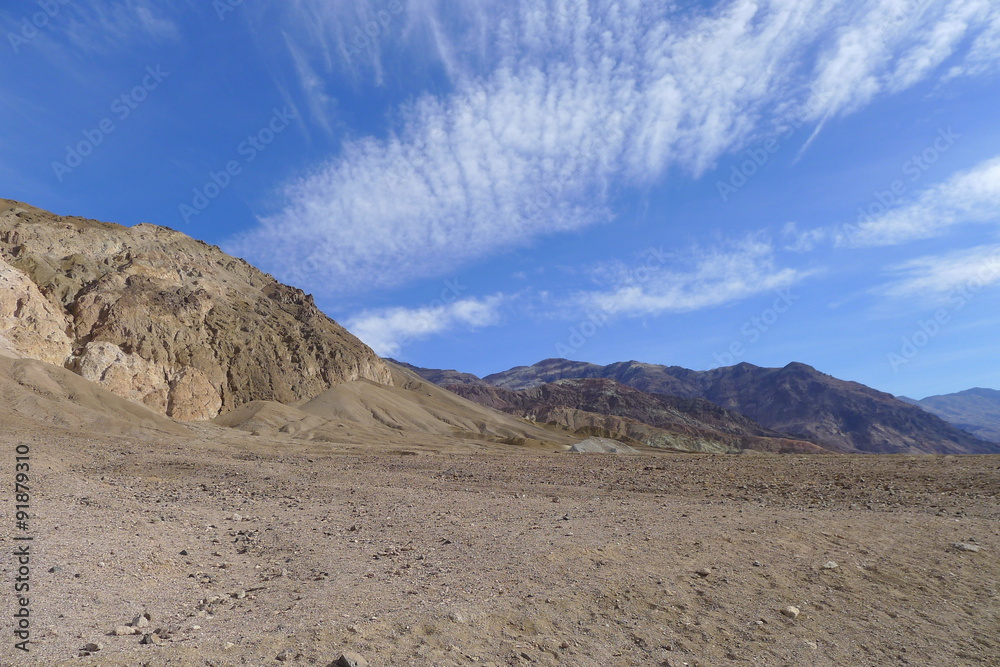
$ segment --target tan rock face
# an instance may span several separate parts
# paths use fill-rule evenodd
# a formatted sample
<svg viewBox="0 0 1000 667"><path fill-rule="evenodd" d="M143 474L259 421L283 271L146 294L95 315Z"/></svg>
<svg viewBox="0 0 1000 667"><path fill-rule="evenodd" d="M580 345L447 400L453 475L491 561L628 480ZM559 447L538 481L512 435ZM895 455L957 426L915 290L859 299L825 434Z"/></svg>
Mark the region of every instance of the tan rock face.
<svg viewBox="0 0 1000 667"><path fill-rule="evenodd" d="M169 395L168 414L177 419L188 421L212 419L219 414L223 406L221 395L205 373L193 367L186 367L174 375L170 383Z"/></svg>
<svg viewBox="0 0 1000 667"><path fill-rule="evenodd" d="M167 413L167 404L169 392L169 385L167 381L168 371L163 365L148 361L138 355L125 353L120 347L110 342L89 342L74 359L72 369L84 378L100 384L113 393L145 405L158 412Z"/></svg>
<svg viewBox="0 0 1000 667"><path fill-rule="evenodd" d="M63 218L10 200L0 200L0 340L20 356L62 364L113 392L180 420L203 420L252 400L273 400L288 403L312 397L337 384L358 378L392 385L389 369L373 351L317 309L311 297L210 246L169 229L143 224L130 228L78 218Z"/></svg>
<svg viewBox="0 0 1000 667"><path fill-rule="evenodd" d="M0 354L18 358L31 358L62 366L71 355L72 351L71 341L67 333L70 329L70 323L62 309L47 300L27 275L0 259Z"/></svg>

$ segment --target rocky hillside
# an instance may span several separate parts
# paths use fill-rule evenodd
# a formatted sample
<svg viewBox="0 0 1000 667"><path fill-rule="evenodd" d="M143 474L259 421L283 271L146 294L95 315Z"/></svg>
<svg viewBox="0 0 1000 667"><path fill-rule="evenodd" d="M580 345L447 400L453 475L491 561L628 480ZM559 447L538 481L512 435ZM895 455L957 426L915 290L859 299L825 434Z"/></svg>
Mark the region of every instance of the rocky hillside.
<svg viewBox="0 0 1000 667"><path fill-rule="evenodd" d="M29 358L63 366L125 398L140 402L156 412L182 420L205 420L255 399L288 403L311 398L338 384L360 378L391 385L390 369L373 351L319 310L309 295L279 282L245 262L174 230L147 224L129 227L79 218L58 216L15 201L0 200L0 354L17 358Z"/></svg>
<svg viewBox="0 0 1000 667"><path fill-rule="evenodd" d="M747 449L786 453L816 453L824 450L813 443L797 440L765 428L742 414L723 409L705 400L663 396L643 392L608 379L566 379L519 391L475 384L447 385L448 389L480 404L515 415L566 427L574 431L657 447L688 451L735 452Z"/></svg>
<svg viewBox="0 0 1000 667"><path fill-rule="evenodd" d="M611 379L641 391L669 396L703 399L751 418L767 428L817 443L829 449L848 452L893 453L994 453L1000 451L998 445L980 440L927 412L887 394L854 382L844 381L819 372L805 364L793 363L783 368L763 368L744 363L735 366L703 371L629 361L604 366L561 359L548 359L532 366L522 366L482 378L492 386L515 390L527 389L568 378L600 378Z"/></svg>
<svg viewBox="0 0 1000 667"><path fill-rule="evenodd" d="M919 400L900 397L900 400L914 404L936 415L959 428L981 439L1000 444L1000 391L986 388L975 388L951 394L934 396Z"/></svg>

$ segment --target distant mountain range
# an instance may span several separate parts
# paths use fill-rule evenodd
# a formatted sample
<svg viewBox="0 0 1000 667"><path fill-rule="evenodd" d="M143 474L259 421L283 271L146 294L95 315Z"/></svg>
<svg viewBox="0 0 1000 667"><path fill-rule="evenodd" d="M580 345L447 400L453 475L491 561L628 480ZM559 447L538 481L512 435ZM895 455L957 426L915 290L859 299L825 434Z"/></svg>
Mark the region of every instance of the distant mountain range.
<svg viewBox="0 0 1000 667"><path fill-rule="evenodd" d="M521 417L565 427L580 434L594 435L660 448L723 453L753 450L783 453L819 453L826 450L816 444L767 429L744 415L724 409L706 400L665 396L639 391L611 379L565 379L518 391L485 385L465 384L446 385L448 389L474 402Z"/></svg>
<svg viewBox="0 0 1000 667"><path fill-rule="evenodd" d="M629 419L656 428L685 424L672 410L698 422L697 426L733 437L783 437L792 441L809 442L831 451L879 453L927 453L950 454L1000 452L1000 445L979 439L918 406L855 382L840 380L799 362L780 368L762 368L747 363L706 371L628 361L605 366L562 359L548 359L532 366L521 366L481 378L465 373L410 367L414 372L472 400L506 411L553 416L558 408ZM564 384L562 380L610 379L617 385ZM723 409L713 425L704 406L705 400ZM757 422L756 427L733 418L733 412ZM641 396L622 391L619 384L647 395ZM601 391L610 392L608 400L597 399ZM554 421L571 426L568 416ZM695 402L684 405L673 399L688 399ZM657 401L663 397L674 397L670 402Z"/></svg>
<svg viewBox="0 0 1000 667"><path fill-rule="evenodd" d="M903 401L917 405L981 439L1000 444L1000 391L984 388L976 388L952 394L932 396L921 400L899 397Z"/></svg>

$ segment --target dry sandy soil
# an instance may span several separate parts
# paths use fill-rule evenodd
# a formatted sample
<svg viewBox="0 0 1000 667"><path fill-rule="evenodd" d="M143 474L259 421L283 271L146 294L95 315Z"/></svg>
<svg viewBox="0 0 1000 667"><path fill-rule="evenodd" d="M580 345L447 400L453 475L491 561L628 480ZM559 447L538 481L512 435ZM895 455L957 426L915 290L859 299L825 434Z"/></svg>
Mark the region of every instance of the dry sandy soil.
<svg viewBox="0 0 1000 667"><path fill-rule="evenodd" d="M363 655L371 665L971 665L1000 664L1000 457L922 457L633 454L568 454L501 446L337 444L282 440L202 425L191 435L104 437L45 427L8 430L0 437L6 477L13 478L14 447L30 445L32 501L31 652L14 651L11 630L13 561L3 557L3 665L328 665L347 650ZM163 637L161 644L141 644L142 636L108 636L145 612ZM4 481L2 549L12 552L12 484ZM88 642L102 645L94 654L80 656ZM980 547L978 552L957 550L957 541ZM788 605L801 610L794 619L780 613Z"/></svg>

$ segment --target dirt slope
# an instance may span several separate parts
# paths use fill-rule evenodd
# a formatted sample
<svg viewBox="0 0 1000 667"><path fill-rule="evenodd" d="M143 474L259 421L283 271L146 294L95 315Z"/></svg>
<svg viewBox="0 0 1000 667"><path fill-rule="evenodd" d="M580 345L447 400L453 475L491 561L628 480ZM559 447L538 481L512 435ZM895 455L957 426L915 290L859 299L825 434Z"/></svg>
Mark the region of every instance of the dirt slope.
<svg viewBox="0 0 1000 667"><path fill-rule="evenodd" d="M438 438L480 446L491 444L529 446L549 449L565 449L580 440L564 429L540 427L530 422L474 403L425 381L405 368L390 363L394 386L388 386L360 380L340 384L297 406L287 406L272 402L253 402L216 418L212 423L264 435L284 434L295 438L323 442L343 442L366 437L372 444L413 439L425 442Z"/></svg>
<svg viewBox="0 0 1000 667"><path fill-rule="evenodd" d="M183 436L191 433L186 427L143 406L117 396L65 369L49 364L29 359L15 359L0 355L0 425L5 430L13 432L29 432L47 425L73 432L82 431L94 434L114 433L120 434L160 432Z"/></svg>

